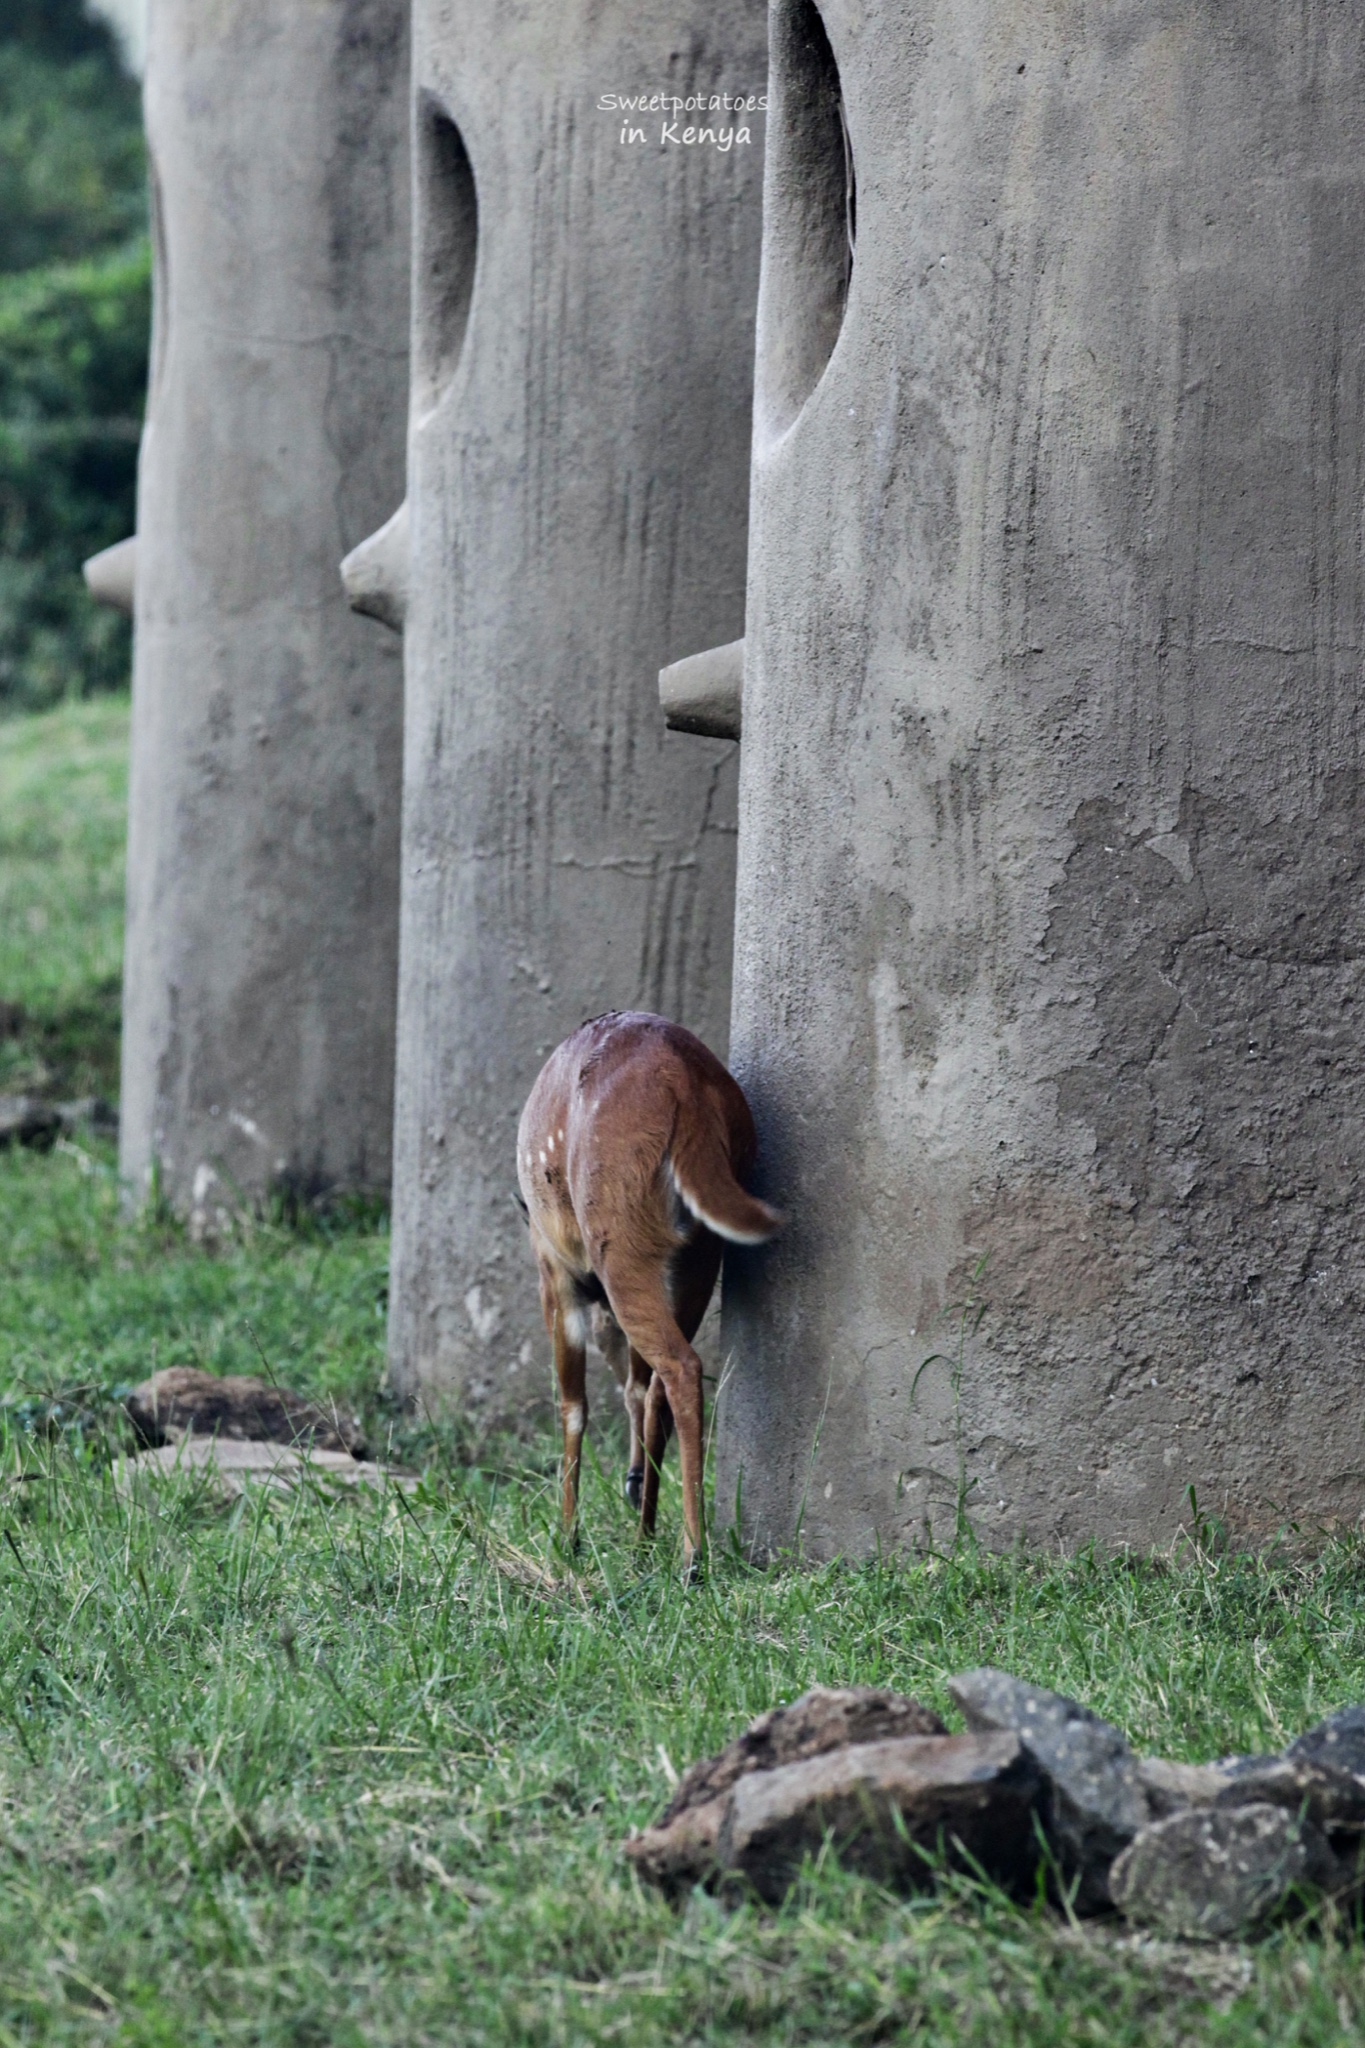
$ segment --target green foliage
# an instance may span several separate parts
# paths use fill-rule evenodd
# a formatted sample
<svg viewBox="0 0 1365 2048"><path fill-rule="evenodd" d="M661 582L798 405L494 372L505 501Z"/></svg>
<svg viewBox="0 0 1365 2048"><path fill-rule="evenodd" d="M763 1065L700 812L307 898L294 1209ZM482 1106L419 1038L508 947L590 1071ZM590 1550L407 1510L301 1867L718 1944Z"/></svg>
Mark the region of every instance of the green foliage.
<svg viewBox="0 0 1365 2048"><path fill-rule="evenodd" d="M128 705L125 699L104 699L0 723L0 1092L37 1092L60 1098L117 1094L127 778Z"/></svg>
<svg viewBox="0 0 1365 2048"><path fill-rule="evenodd" d="M112 33L73 0L9 0L0 24L0 710L23 709L126 684L129 649L127 622L91 604L79 574L84 557L130 533L134 522L137 448L146 376L150 302L149 258L145 240L145 167L137 85L124 71Z"/></svg>
<svg viewBox="0 0 1365 2048"><path fill-rule="evenodd" d="M9 40L0 42L0 272L21 272L53 261L72 260L123 243L140 232L145 223L145 172L137 84L122 71L115 52L90 52L72 60Z"/></svg>
<svg viewBox="0 0 1365 2048"><path fill-rule="evenodd" d="M0 44L19 46L53 60L69 63L82 58L97 58L107 74L123 76L117 37L108 22L88 10L84 0L6 0L0 20Z"/></svg>
<svg viewBox="0 0 1365 2048"><path fill-rule="evenodd" d="M84 558L133 531L136 513L136 477L150 309L150 262L146 242L106 257L0 279L0 706L32 709L69 695L126 687L130 639L126 620L91 603L80 573Z"/></svg>

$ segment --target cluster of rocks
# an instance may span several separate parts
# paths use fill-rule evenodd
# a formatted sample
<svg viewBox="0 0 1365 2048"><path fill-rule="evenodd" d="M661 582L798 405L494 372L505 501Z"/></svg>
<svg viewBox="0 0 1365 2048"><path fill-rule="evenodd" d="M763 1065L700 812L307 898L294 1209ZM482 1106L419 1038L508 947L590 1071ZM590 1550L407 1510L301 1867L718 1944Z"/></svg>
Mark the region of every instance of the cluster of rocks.
<svg viewBox="0 0 1365 2048"><path fill-rule="evenodd" d="M90 1130L100 1135L116 1137L118 1133L118 1113L102 1098L90 1097L68 1102L55 1102L29 1095L0 1095L0 1146L15 1144L39 1150L49 1149L59 1138L80 1130Z"/></svg>
<svg viewBox="0 0 1365 2048"><path fill-rule="evenodd" d="M196 1369L176 1367L163 1370L129 1392L124 1405L140 1447L139 1454L120 1463L120 1482L125 1484L150 1473L196 1470L209 1471L218 1490L232 1496L254 1483L277 1489L295 1486L307 1475L353 1485L415 1484L413 1478L371 1461L363 1434L354 1419L332 1408L326 1410L286 1387L249 1376L219 1376Z"/></svg>
<svg viewBox="0 0 1365 2048"><path fill-rule="evenodd" d="M657 1825L631 1837L625 1852L642 1877L676 1895L699 1883L721 1889L745 1880L770 1903L783 1897L807 1857L830 1843L846 1866L899 1889L924 1889L944 1867L982 1876L1018 1897L1033 1896L1040 1881L1075 1914L1120 1913L1139 1926L1185 1938L1213 1940L1249 1933L1293 1902L1353 1896L1360 1888L1365 1829L1365 1707L1346 1707L1279 1752L1194 1765L1138 1755L1120 1730L1074 1700L984 1667L949 1681L968 1731L954 1736L933 1712L914 1700L874 1689L812 1690L790 1706L765 1713L723 1751L687 1770Z"/></svg>

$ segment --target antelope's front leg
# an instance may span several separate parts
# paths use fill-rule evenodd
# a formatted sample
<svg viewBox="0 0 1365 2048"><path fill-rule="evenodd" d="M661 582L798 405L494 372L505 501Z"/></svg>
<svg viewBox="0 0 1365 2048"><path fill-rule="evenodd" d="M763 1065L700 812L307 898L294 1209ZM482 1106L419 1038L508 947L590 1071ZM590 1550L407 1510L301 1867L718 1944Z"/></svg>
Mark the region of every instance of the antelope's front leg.
<svg viewBox="0 0 1365 2048"><path fill-rule="evenodd" d="M586 1334L581 1310L575 1305L566 1307L562 1300L556 1302L553 1332L555 1367L558 1382L563 1443L562 1518L565 1534L573 1532L577 1512L582 1446L588 1415L586 1392Z"/></svg>

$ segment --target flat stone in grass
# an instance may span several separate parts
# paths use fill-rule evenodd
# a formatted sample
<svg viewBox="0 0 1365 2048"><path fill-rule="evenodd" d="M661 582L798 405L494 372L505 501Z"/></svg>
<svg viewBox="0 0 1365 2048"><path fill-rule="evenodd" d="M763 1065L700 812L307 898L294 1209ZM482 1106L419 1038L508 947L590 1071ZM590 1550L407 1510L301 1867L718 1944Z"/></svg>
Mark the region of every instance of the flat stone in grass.
<svg viewBox="0 0 1365 2048"><path fill-rule="evenodd" d="M415 1476L352 1457L350 1453L268 1442L190 1435L175 1443L169 1443L117 1461L115 1479L120 1491L131 1491L139 1481L182 1473L204 1472L214 1492L233 1499L255 1485L274 1491L287 1491L311 1482L325 1490L398 1486L406 1489L418 1484Z"/></svg>
<svg viewBox="0 0 1365 2048"><path fill-rule="evenodd" d="M323 1408L292 1391L253 1377L216 1375L192 1368L172 1367L158 1372L127 1395L126 1410L141 1445L150 1448L177 1444L188 1435L230 1441L311 1447L314 1452L335 1453L362 1460L367 1452L363 1436L353 1419Z"/></svg>
<svg viewBox="0 0 1365 2048"><path fill-rule="evenodd" d="M982 1667L951 1679L948 1688L972 1731L1014 1731L1037 1762L1045 1779L1039 1808L1065 1882L1075 1885L1075 1906L1081 1912L1104 1911L1112 1904L1107 1874L1113 1861L1151 1817L1138 1760L1121 1731L1073 1699L1030 1685L1000 1670Z"/></svg>
<svg viewBox="0 0 1365 2048"><path fill-rule="evenodd" d="M1032 1817L1042 1778L1034 1759L1013 1733L918 1737L850 1746L777 1769L745 1775L734 1786L715 1846L722 1871L746 1878L766 1901L778 1902L796 1877L803 1859L830 1843L845 1867L904 1891L930 1887L942 1865L985 1875L1009 1891L1020 1892L1032 1883L1039 1853Z"/></svg>
<svg viewBox="0 0 1365 2048"><path fill-rule="evenodd" d="M1113 1864L1108 1878L1115 1905L1133 1922L1168 1935L1197 1940L1223 1940L1250 1933L1284 1907L1299 1892L1334 1885L1338 1866L1324 1837L1311 1821L1301 1820L1281 1806L1259 1803L1236 1807L1194 1809L1157 1822L1142 1830Z"/></svg>

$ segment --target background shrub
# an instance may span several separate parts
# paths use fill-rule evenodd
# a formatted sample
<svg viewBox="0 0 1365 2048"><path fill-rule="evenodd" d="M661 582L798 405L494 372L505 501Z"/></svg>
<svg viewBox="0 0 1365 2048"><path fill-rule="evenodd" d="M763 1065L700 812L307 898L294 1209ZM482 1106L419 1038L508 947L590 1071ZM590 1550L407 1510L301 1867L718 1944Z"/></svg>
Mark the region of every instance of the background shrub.
<svg viewBox="0 0 1365 2048"><path fill-rule="evenodd" d="M126 71L113 32L85 14L82 0L8 0L0 16L0 712L37 708L67 697L127 686L129 652L128 623L90 603L79 572L83 558L134 530L137 453L146 378L150 303L150 262L145 232L145 165L138 86Z"/></svg>

